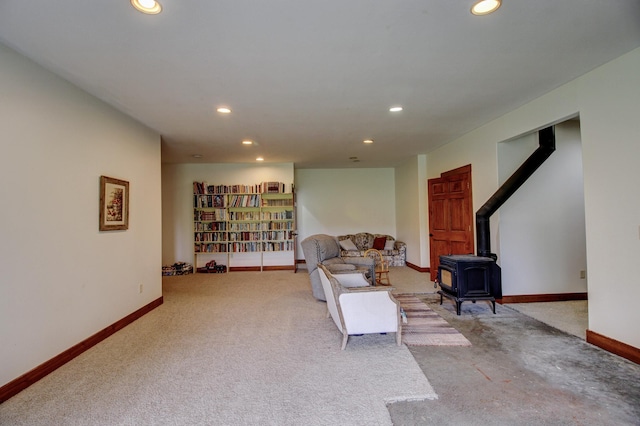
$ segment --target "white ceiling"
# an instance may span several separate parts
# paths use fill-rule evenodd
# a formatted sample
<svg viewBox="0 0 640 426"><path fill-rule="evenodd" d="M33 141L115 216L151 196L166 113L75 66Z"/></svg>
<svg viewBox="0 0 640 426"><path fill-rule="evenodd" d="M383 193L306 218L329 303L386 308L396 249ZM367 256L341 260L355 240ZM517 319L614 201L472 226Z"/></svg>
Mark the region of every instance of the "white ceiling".
<svg viewBox="0 0 640 426"><path fill-rule="evenodd" d="M128 0L81 1L67 0L1 0L0 5L0 41L161 133L163 162L252 162L261 154L267 162L293 162L297 168L346 167L392 167L417 154L426 153L640 45L640 0L507 0L495 14L477 18L469 13L472 0L225 0L160 0L165 10L158 16L143 15L132 8ZM234 112L226 117L214 111L218 105L230 105ZM390 113L387 108L400 103L405 109L400 113ZM242 146L242 139L256 140L256 146ZM372 137L374 145L363 145L362 140Z"/></svg>

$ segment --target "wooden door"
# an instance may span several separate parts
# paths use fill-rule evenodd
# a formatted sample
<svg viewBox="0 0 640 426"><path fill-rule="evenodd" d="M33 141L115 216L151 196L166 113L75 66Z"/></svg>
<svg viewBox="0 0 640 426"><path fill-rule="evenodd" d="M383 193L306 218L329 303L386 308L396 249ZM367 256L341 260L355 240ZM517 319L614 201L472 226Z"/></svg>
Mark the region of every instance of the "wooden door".
<svg viewBox="0 0 640 426"><path fill-rule="evenodd" d="M429 179L428 184L430 260L430 272L432 281L436 279L440 255L459 254L470 254L474 253L473 219L471 181L471 164L463 167L443 173L440 178Z"/></svg>

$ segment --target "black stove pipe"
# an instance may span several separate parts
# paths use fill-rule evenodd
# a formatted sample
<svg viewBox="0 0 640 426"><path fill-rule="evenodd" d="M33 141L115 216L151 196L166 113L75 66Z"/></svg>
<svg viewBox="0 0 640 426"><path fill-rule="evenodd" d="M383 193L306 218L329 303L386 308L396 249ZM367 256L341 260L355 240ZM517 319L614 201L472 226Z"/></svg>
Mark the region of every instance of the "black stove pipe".
<svg viewBox="0 0 640 426"><path fill-rule="evenodd" d="M492 214L500 208L520 187L546 160L555 150L555 131L553 126L542 129L538 132L539 146L532 154L496 192L476 213L477 255L497 259L497 254L491 253L490 234L490 225L489 220Z"/></svg>

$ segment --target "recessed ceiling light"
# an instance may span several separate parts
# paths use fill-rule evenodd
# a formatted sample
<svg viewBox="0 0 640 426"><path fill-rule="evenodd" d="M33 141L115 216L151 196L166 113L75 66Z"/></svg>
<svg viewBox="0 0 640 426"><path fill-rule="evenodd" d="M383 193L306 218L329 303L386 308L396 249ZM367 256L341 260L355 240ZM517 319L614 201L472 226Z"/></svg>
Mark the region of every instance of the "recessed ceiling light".
<svg viewBox="0 0 640 426"><path fill-rule="evenodd" d="M253 141L249 140L244 140L243 139L242 144L247 145L252 145L253 143Z"/></svg>
<svg viewBox="0 0 640 426"><path fill-rule="evenodd" d="M485 15L489 14L497 10L501 5L501 0L480 0L473 5L471 9L471 13L478 16Z"/></svg>
<svg viewBox="0 0 640 426"><path fill-rule="evenodd" d="M225 114L227 114L231 113L231 109L227 107L219 107L218 109L217 107L217 112Z"/></svg>
<svg viewBox="0 0 640 426"><path fill-rule="evenodd" d="M373 142L373 140L369 139L367 139L362 142L365 144L372 144Z"/></svg>
<svg viewBox="0 0 640 426"><path fill-rule="evenodd" d="M200 154L193 154L192 156L193 158L197 158L198 159L204 157Z"/></svg>
<svg viewBox="0 0 640 426"><path fill-rule="evenodd" d="M390 110L388 111L393 112L399 112L403 110L403 107L399 106L394 106L388 109Z"/></svg>
<svg viewBox="0 0 640 426"><path fill-rule="evenodd" d="M264 161L264 158L262 157L258 157L257 156L256 161Z"/></svg>
<svg viewBox="0 0 640 426"><path fill-rule="evenodd" d="M131 0L131 5L139 11L146 14L157 14L162 11L162 7L157 1L153 0Z"/></svg>

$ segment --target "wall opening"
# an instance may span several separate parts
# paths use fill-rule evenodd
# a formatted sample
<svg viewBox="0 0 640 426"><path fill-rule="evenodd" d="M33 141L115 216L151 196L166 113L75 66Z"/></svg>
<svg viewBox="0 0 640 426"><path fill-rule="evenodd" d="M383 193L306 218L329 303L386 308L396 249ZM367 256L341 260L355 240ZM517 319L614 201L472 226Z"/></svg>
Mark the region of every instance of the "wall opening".
<svg viewBox="0 0 640 426"><path fill-rule="evenodd" d="M586 295L588 274L586 259L586 241L582 149L579 118L556 124L556 151L524 185L499 210L498 242L502 271L503 296L539 296L540 300L553 300L553 294L560 299L569 295ZM498 144L498 162L500 185L505 181L522 162L537 146L536 132Z"/></svg>

